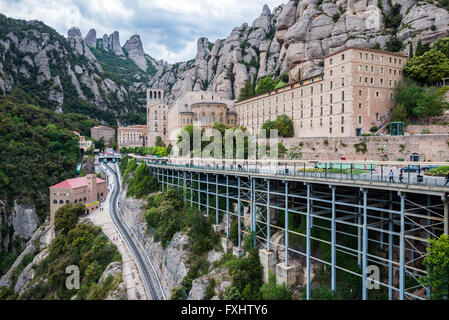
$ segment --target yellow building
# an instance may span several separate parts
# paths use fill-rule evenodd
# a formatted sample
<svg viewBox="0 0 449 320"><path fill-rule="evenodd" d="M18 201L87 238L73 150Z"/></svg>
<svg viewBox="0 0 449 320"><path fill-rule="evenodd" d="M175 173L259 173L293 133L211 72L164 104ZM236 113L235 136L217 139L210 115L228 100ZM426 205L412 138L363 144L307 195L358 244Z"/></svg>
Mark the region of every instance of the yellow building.
<svg viewBox="0 0 449 320"><path fill-rule="evenodd" d="M404 78L403 69L407 61L407 56L378 50L350 47L334 53L324 58L324 74L315 77L290 84L282 88L236 103L235 107L237 114L238 125L246 127L251 133L256 134L260 129L263 123L269 120L275 120L280 114L286 114L293 120L295 132L295 138L306 137L338 137L359 136L365 133L369 133L371 128L375 126L379 127L388 123L395 104L394 98L397 84Z"/></svg>

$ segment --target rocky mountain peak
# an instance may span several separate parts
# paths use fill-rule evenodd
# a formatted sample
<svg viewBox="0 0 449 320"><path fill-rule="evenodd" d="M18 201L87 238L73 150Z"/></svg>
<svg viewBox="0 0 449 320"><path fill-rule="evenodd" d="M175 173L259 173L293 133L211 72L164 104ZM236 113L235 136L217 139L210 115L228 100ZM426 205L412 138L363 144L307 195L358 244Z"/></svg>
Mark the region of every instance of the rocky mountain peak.
<svg viewBox="0 0 449 320"><path fill-rule="evenodd" d="M264 15L269 16L271 13L271 11L268 5L266 3L263 7L261 15Z"/></svg>
<svg viewBox="0 0 449 320"><path fill-rule="evenodd" d="M136 35L131 36L131 37L126 43L124 47L128 52L129 56L135 63L138 67L144 71L146 71L148 66L147 67L147 62L143 48L143 47L140 36L136 34Z"/></svg>
<svg viewBox="0 0 449 320"><path fill-rule="evenodd" d="M91 29L88 33L84 39L87 44L92 47L96 47L96 42L97 36L96 31L95 29Z"/></svg>
<svg viewBox="0 0 449 320"><path fill-rule="evenodd" d="M108 46L109 50L113 51L116 55L123 56L124 56L124 53L120 43L120 38L119 33L118 31L114 31L108 38Z"/></svg>
<svg viewBox="0 0 449 320"><path fill-rule="evenodd" d="M72 27L68 30L67 35L68 33L68 38L82 38L82 35L80 29L77 27Z"/></svg>

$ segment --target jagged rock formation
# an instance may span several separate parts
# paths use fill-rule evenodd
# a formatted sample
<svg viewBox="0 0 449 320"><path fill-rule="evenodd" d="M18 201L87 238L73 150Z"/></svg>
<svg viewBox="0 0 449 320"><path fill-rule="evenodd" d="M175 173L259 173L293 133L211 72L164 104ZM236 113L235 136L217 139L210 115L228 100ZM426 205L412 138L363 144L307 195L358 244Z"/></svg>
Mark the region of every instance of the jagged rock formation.
<svg viewBox="0 0 449 320"><path fill-rule="evenodd" d="M148 70L147 69L147 62L140 37L139 35L133 35L126 43L124 47L128 52L129 56L135 63L138 67L144 71Z"/></svg>
<svg viewBox="0 0 449 320"><path fill-rule="evenodd" d="M84 39L87 45L91 46L92 47L96 47L96 42L97 38L96 35L96 31L95 29L91 29L85 37Z"/></svg>

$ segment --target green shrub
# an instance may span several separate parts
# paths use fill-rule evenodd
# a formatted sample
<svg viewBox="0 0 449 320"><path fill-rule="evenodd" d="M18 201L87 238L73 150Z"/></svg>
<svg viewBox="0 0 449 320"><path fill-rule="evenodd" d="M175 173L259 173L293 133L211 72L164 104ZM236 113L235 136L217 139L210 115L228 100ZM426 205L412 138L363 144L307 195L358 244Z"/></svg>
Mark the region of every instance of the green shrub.
<svg viewBox="0 0 449 320"><path fill-rule="evenodd" d="M426 173L426 175L433 176L446 176L449 172L449 166L442 166L440 167L429 170L430 171Z"/></svg>
<svg viewBox="0 0 449 320"><path fill-rule="evenodd" d="M206 289L206 293L205 300L209 300L215 296L215 292L216 280L213 278L212 278L209 283L209 284Z"/></svg>

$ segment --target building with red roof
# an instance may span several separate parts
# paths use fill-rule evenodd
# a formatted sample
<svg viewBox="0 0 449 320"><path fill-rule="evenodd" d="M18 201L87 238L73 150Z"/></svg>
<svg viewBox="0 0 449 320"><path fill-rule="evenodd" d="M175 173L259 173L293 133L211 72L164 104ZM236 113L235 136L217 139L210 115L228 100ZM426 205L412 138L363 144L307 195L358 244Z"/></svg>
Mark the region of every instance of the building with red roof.
<svg viewBox="0 0 449 320"><path fill-rule="evenodd" d="M88 214L94 211L100 207L102 201L106 200L107 192L106 181L99 178L96 175L92 174L84 177L69 179L50 187L50 211L52 234L54 238L54 219L56 211L63 206L70 203L75 205L81 203L86 206L86 213Z"/></svg>

